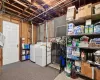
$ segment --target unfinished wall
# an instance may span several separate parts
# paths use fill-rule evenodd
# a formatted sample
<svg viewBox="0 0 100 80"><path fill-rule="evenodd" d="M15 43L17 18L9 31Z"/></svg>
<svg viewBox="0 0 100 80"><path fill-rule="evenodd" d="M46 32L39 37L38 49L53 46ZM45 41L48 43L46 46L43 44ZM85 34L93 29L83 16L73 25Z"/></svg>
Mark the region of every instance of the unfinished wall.
<svg viewBox="0 0 100 80"><path fill-rule="evenodd" d="M37 41L41 40L40 39L40 28L41 27L37 26Z"/></svg>
<svg viewBox="0 0 100 80"><path fill-rule="evenodd" d="M54 34L55 30L54 25L54 20L50 20L50 22L49 20L47 24L48 30L48 41L50 41L50 39L55 37L55 32Z"/></svg>
<svg viewBox="0 0 100 80"><path fill-rule="evenodd" d="M33 43L35 44L37 41L37 26L34 25L33 30Z"/></svg>
<svg viewBox="0 0 100 80"><path fill-rule="evenodd" d="M44 42L45 34L45 24L42 24L38 26L37 29L37 41L39 41Z"/></svg>
<svg viewBox="0 0 100 80"><path fill-rule="evenodd" d="M23 38L25 38L25 43L30 43L30 40L29 35L30 37L29 32L29 27L32 25L30 25L26 22L21 22L21 31L22 29L21 36Z"/></svg>
<svg viewBox="0 0 100 80"><path fill-rule="evenodd" d="M44 28L45 30L45 24L41 24L43 25L40 25L40 41L44 42L44 37L45 33Z"/></svg>
<svg viewBox="0 0 100 80"><path fill-rule="evenodd" d="M54 19L54 23L55 33L55 38L56 36L56 28L58 27L62 27L60 26L66 25L66 15L64 15L60 17Z"/></svg>
<svg viewBox="0 0 100 80"><path fill-rule="evenodd" d="M45 23L43 24L38 26L37 29L37 40L42 42L46 42L46 24ZM54 20L51 20L47 22L47 29L48 35L48 39L50 42L50 38L54 38L55 37L54 33L55 31L54 24Z"/></svg>

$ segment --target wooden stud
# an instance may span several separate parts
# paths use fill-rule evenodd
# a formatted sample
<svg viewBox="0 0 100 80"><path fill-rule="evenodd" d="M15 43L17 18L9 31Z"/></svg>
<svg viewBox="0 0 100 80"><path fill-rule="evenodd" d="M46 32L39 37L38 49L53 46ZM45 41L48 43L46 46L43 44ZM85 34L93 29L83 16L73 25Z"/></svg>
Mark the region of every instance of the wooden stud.
<svg viewBox="0 0 100 80"><path fill-rule="evenodd" d="M36 16L30 12L29 12L18 7L14 5L9 3L10 2L7 2L3 1L6 3L22 11L24 11L29 14L33 16Z"/></svg>

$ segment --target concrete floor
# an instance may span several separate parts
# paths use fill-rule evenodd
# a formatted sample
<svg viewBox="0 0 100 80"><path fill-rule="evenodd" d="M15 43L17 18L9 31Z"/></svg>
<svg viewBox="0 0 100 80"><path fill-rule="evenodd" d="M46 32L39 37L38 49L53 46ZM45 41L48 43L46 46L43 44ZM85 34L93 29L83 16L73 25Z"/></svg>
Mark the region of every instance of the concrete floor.
<svg viewBox="0 0 100 80"><path fill-rule="evenodd" d="M73 79L72 79L66 76L67 75L63 72L57 76L54 80L73 80ZM76 79L74 79L75 80L84 80L80 78Z"/></svg>
<svg viewBox="0 0 100 80"><path fill-rule="evenodd" d="M53 64L50 64L49 66L58 70L60 70L60 68L59 64L55 64L57 63Z"/></svg>
<svg viewBox="0 0 100 80"><path fill-rule="evenodd" d="M18 62L6 65L2 67L2 74L0 76L0 80L53 80L59 75L59 71L50 67L42 67L36 64L31 62L32 61L25 61L23 62Z"/></svg>

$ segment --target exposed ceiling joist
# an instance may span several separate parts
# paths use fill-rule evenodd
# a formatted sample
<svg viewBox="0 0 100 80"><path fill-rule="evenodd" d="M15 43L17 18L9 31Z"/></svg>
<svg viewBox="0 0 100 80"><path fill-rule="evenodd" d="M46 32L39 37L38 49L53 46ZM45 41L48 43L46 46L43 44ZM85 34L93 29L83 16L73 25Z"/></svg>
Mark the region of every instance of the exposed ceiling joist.
<svg viewBox="0 0 100 80"><path fill-rule="evenodd" d="M20 16L20 14L28 18L28 16L17 11L13 9L6 6L3 7L7 9L8 9L14 12L19 14Z"/></svg>
<svg viewBox="0 0 100 80"><path fill-rule="evenodd" d="M23 9L19 8L19 7L12 4L6 1L3 2L6 3L18 9L23 11Z"/></svg>
<svg viewBox="0 0 100 80"><path fill-rule="evenodd" d="M26 10L24 10L21 8L20 8L17 6L6 1L3 1L6 3L16 8L29 14L29 15L36 16L34 14Z"/></svg>
<svg viewBox="0 0 100 80"><path fill-rule="evenodd" d="M16 16L22 19L23 19L25 18L16 14L12 14L11 12L7 11L4 12L7 13L11 15Z"/></svg>
<svg viewBox="0 0 100 80"><path fill-rule="evenodd" d="M27 8L29 6L27 6L19 1L18 0L14 0L15 2Z"/></svg>
<svg viewBox="0 0 100 80"><path fill-rule="evenodd" d="M21 2L17 0L14 0L15 2L21 5L26 8L31 10L31 11L36 13L38 12L32 9L33 8L28 8L30 7Z"/></svg>
<svg viewBox="0 0 100 80"><path fill-rule="evenodd" d="M8 9L19 14L21 13L13 9L6 6L3 6L3 7Z"/></svg>

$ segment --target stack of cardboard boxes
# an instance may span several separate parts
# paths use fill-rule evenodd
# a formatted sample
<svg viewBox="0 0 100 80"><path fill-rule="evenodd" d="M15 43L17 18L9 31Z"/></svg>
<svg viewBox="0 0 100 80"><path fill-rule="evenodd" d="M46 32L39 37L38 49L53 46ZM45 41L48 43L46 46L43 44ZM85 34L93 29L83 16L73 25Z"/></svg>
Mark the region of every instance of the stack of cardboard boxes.
<svg viewBox="0 0 100 80"><path fill-rule="evenodd" d="M93 11L95 15L96 14L100 14L100 3L93 4L91 3L89 4L88 4L84 6L78 8L78 13L75 12L77 12L75 6L69 7L68 7L67 11L67 15L66 20L70 20L69 21L76 19L75 20L82 18L86 18L87 19L92 17Z"/></svg>
<svg viewBox="0 0 100 80"><path fill-rule="evenodd" d="M92 3L88 4L84 6L78 8L78 13L76 13L76 9L75 6L69 7L68 6L67 13L67 20L72 20L81 18L86 17L91 17L92 13Z"/></svg>

